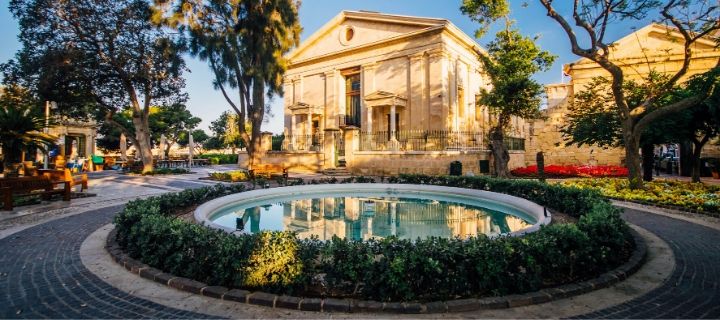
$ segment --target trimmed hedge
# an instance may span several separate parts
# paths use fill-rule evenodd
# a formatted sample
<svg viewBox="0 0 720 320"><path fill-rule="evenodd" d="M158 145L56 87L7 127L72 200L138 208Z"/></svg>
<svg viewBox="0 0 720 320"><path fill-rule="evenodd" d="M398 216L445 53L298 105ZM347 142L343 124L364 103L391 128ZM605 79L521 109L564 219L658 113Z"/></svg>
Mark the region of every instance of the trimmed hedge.
<svg viewBox="0 0 720 320"><path fill-rule="evenodd" d="M595 191L544 184L535 181L503 180L484 177L435 177L416 175L402 175L389 178L387 182L429 184L489 190L523 197L579 218L578 224L555 224L523 237L500 237L493 239L483 236L461 239L429 238L412 241L393 238L358 241L336 238L326 241L314 239L299 240L290 232L263 232L251 235L236 236L178 219L173 216L177 208L187 207L231 193L244 191L244 187L239 185L194 189L131 202L115 219L118 243L133 257L147 264L178 276L190 278L213 285L306 296L355 297L385 301L421 301L530 292L545 287L592 277L622 264L630 255L634 245L627 226L614 208ZM368 182L369 178L357 177L334 182Z"/></svg>
<svg viewBox="0 0 720 320"><path fill-rule="evenodd" d="M198 158L205 159L209 159L210 164L214 165L219 164L237 164L238 160L238 154L228 154L212 153L208 153L204 154L198 156Z"/></svg>

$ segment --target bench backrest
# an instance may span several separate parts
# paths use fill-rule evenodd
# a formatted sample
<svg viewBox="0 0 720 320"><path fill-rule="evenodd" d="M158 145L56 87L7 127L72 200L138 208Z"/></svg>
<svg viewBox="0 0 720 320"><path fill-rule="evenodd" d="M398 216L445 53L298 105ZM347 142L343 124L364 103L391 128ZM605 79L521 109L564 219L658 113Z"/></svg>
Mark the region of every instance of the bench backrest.
<svg viewBox="0 0 720 320"><path fill-rule="evenodd" d="M53 188L53 184L49 177L43 176L37 176L35 177L28 177L10 178L0 179L0 188L10 188L14 192L20 192L36 190L42 189L45 190Z"/></svg>
<svg viewBox="0 0 720 320"><path fill-rule="evenodd" d="M40 172L41 174L50 178L51 180L56 181L71 181L73 178L72 173L69 169L65 168L66 169L41 169Z"/></svg>

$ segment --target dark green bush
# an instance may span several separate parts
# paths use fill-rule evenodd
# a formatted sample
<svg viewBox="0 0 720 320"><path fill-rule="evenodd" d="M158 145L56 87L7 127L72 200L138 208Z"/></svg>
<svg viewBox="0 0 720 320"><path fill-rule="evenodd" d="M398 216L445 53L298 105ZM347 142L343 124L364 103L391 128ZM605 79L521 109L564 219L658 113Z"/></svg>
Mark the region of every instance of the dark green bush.
<svg viewBox="0 0 720 320"><path fill-rule="evenodd" d="M117 241L132 256L147 264L177 275L217 285L292 294L360 297L385 301L429 300L529 292L540 288L594 276L621 264L628 256L633 244L627 227L616 209L596 192L521 180L501 180L484 177L437 177L414 175L404 175L387 179L391 183L432 184L486 190L505 193L525 198L579 218L578 223L552 225L522 237L500 237L492 239L482 236L465 239L430 238L413 241L390 238L378 240L358 241L337 238L327 241L312 239L299 240L290 232L263 232L252 235L235 236L174 218L177 209L198 204L230 193L245 191L242 185L194 189L130 202L114 221L118 230ZM327 183L372 182L372 178L357 177L341 180L314 181L311 183Z"/></svg>
<svg viewBox="0 0 720 320"><path fill-rule="evenodd" d="M238 160L238 154L228 154L212 153L208 153L204 154L198 156L198 158L205 159L209 159L210 164L237 164Z"/></svg>

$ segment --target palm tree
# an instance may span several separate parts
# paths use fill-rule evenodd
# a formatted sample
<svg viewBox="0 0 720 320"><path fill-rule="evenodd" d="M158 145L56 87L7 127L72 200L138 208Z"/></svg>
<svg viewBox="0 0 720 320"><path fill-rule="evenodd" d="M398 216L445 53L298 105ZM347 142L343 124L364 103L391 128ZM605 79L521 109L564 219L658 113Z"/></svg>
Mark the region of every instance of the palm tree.
<svg viewBox="0 0 720 320"><path fill-rule="evenodd" d="M30 148L36 148L47 153L47 147L51 145L56 141L56 137L42 132L45 123L45 119L31 108L8 105L0 105L0 144L2 148L4 172L12 172L16 171L17 167L12 165L21 162L22 154Z"/></svg>

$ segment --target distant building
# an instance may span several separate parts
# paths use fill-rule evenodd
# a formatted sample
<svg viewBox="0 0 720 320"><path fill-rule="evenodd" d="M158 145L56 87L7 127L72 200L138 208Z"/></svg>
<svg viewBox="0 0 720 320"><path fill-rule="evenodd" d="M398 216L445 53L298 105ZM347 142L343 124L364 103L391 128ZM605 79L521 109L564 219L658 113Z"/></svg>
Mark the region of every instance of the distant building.
<svg viewBox="0 0 720 320"><path fill-rule="evenodd" d="M574 93L579 92L595 77L610 77L609 73L594 62L584 58L563 67L565 71L570 77L570 83L546 85L548 108L544 111L547 119L543 121L536 121L530 125L530 135L527 144L527 163L534 164L536 152L541 151L545 154L545 164L623 164L625 151L620 148L604 149L596 146L570 147L564 145L562 136L559 130L565 123L569 105L572 101ZM646 78L651 70L662 73L673 75L681 68L683 59L683 40L680 34L670 27L658 24L651 24L618 40L611 46L612 60L622 68L627 79L639 81ZM706 72L715 66L720 56L720 51L716 47L715 38L699 39L692 47L693 56L688 72L680 81L685 81L694 75ZM708 144L704 149L704 155L720 156L717 147Z"/></svg>
<svg viewBox="0 0 720 320"><path fill-rule="evenodd" d="M493 120L486 107L476 104L481 90L490 85L477 56L485 51L472 39L448 20L406 16L360 11L343 11L306 40L288 56L290 62L284 80L284 142L272 144L282 149L286 160L293 156L297 163L317 163L307 169L325 169L346 165L351 172L374 174L409 172L447 173L449 162L463 160L465 172L480 173L478 161L489 158L487 135ZM524 166L522 140L527 133L525 120L516 118L508 135L514 139L511 166ZM335 153L327 151L326 141L332 135ZM351 147L345 138L348 132L356 136Z"/></svg>

